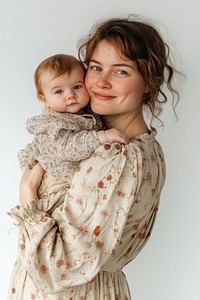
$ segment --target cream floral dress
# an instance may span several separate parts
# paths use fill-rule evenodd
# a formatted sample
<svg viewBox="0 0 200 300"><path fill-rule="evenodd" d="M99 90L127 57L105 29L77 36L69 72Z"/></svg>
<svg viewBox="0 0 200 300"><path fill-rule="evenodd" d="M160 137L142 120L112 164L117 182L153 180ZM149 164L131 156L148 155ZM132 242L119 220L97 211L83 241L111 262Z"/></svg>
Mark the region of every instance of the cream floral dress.
<svg viewBox="0 0 200 300"><path fill-rule="evenodd" d="M118 143L106 144L99 147L90 158L82 162L76 172L70 189L66 191L66 195L64 203L53 211L51 215L38 209L35 202L21 206L16 207L10 211L10 215L18 220L20 229L19 250L19 255L12 274L7 300L109 300L131 300L127 281L122 269L127 264L132 261L145 245L150 236L157 212L159 203L160 195L165 179L165 164L162 150L155 138L156 133L153 128L150 134L143 134L131 140L128 145L122 145Z"/></svg>

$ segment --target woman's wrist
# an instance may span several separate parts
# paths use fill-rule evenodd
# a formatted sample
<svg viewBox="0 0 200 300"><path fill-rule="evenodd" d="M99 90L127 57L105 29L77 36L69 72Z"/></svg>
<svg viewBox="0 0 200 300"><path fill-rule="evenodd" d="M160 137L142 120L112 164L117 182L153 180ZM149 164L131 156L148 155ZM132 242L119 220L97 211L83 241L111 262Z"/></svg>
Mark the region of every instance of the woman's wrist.
<svg viewBox="0 0 200 300"><path fill-rule="evenodd" d="M33 201L37 200L38 196L37 195L37 191L35 191L29 187L28 186L26 187L20 188L20 196L19 194L20 204L23 205L24 205Z"/></svg>
<svg viewBox="0 0 200 300"><path fill-rule="evenodd" d="M20 184L20 194L19 198L20 200L20 204L23 205L31 202L38 199L37 191L41 183L42 177L44 173L44 171L38 162L31 170L26 170L22 176Z"/></svg>

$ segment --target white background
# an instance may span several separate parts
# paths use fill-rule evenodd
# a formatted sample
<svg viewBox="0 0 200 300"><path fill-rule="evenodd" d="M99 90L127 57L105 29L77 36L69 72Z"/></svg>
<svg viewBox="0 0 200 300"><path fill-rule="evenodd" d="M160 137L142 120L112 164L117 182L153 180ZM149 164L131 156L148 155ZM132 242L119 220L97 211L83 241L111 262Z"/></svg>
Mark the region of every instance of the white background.
<svg viewBox="0 0 200 300"><path fill-rule="evenodd" d="M98 21L104 18L127 15L131 13L139 14L145 18L154 20L171 47L177 66L185 73L185 78L182 84L181 100L178 109L179 121L175 121L170 105L166 105L163 117L165 125L164 130L159 129L158 138L164 149L167 165L167 178L162 197L159 212L152 236L149 242L137 258L124 269L129 282L133 300L200 300L200 198L199 188L200 152L199 129L200 100L198 90L200 83L199 77L200 69L200 21L198 4L200 0L150 0L125 0L121 1L113 0L53 0L0 0L0 143L0 235L1 239L0 250L0 299L5 300L9 279L17 251L17 230L13 222L6 213L18 203L18 186L21 173L17 158L17 152L27 144L33 138L25 131L25 122L27 118L40 112L42 107L36 98L33 80L34 70L41 60L56 53L68 53L76 55L77 51L77 41L88 33L91 26Z"/></svg>

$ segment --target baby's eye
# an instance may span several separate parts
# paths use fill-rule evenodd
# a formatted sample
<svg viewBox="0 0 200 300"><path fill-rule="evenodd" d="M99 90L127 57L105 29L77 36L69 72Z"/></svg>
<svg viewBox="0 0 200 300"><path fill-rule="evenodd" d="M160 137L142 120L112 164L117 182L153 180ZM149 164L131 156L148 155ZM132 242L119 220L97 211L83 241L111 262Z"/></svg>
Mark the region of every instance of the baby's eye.
<svg viewBox="0 0 200 300"><path fill-rule="evenodd" d="M61 90L57 90L56 89L55 94L57 94L59 95L63 93L63 90L59 89Z"/></svg>
<svg viewBox="0 0 200 300"><path fill-rule="evenodd" d="M74 88L75 90L83 88L82 87L82 85L75 85Z"/></svg>

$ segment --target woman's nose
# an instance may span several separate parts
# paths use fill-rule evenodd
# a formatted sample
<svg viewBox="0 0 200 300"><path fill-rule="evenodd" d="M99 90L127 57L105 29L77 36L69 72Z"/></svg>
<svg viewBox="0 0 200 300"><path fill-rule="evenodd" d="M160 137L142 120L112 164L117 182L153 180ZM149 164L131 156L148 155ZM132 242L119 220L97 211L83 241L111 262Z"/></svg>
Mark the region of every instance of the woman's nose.
<svg viewBox="0 0 200 300"><path fill-rule="evenodd" d="M111 88L111 83L109 79L109 76L106 76L102 74L100 78L99 78L97 82L97 86L102 89L107 89Z"/></svg>

